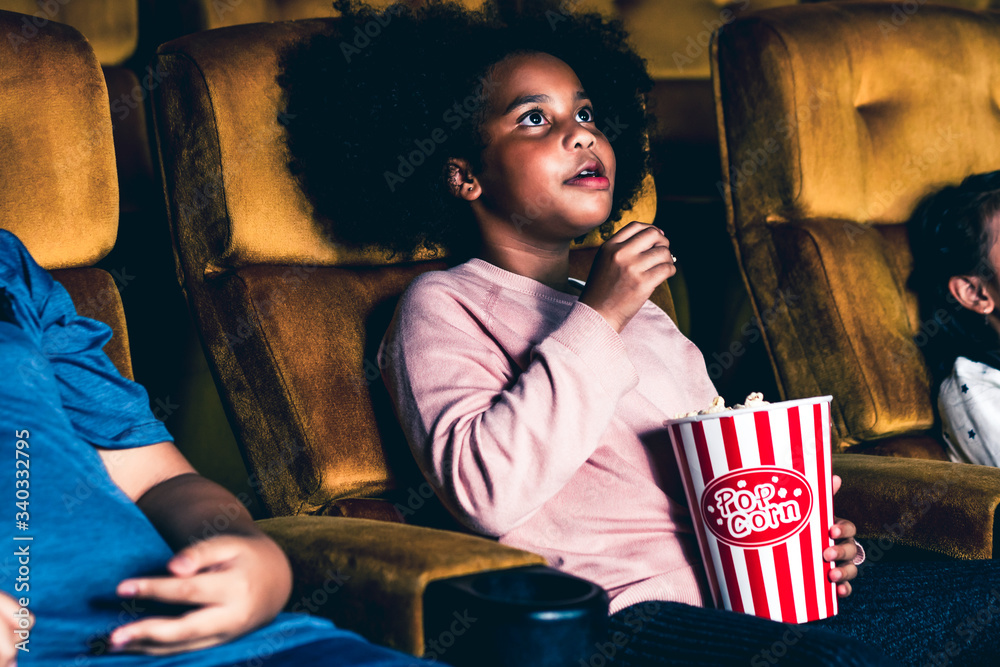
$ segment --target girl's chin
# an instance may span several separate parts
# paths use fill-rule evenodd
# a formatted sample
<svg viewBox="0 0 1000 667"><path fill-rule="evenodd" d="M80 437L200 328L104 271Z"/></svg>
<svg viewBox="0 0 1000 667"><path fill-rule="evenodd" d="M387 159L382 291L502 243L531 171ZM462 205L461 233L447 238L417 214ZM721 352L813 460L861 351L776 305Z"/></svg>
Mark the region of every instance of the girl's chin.
<svg viewBox="0 0 1000 667"><path fill-rule="evenodd" d="M577 228L581 230L579 235L575 238L578 239L587 236L595 232L595 230L599 229L606 219L606 218L599 222L594 224L582 225Z"/></svg>

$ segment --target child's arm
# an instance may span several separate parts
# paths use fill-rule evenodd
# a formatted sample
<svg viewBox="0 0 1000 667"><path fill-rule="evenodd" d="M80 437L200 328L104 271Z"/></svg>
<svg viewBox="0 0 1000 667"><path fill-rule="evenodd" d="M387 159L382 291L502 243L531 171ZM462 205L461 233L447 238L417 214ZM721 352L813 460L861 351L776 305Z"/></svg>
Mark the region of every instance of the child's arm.
<svg viewBox="0 0 1000 667"><path fill-rule="evenodd" d="M485 326L431 276L406 293L378 360L399 419L415 457L449 509L468 526L479 533L501 536L526 520L565 485L594 452L613 417L618 400L638 383L638 376L616 331L596 312L584 304L574 304L564 322L531 349L527 367L522 372L483 331Z"/></svg>
<svg viewBox="0 0 1000 667"><path fill-rule="evenodd" d="M177 554L166 565L172 576L127 579L119 583L117 591L122 597L152 599L166 603L198 606L195 610L176 617L147 618L117 628L110 637L113 649L152 654L167 654L198 649L228 641L269 622L287 602L291 589L291 570L282 550L258 529L242 504L224 488L198 475L172 443L164 442L128 450L99 450L113 481L138 505Z"/></svg>

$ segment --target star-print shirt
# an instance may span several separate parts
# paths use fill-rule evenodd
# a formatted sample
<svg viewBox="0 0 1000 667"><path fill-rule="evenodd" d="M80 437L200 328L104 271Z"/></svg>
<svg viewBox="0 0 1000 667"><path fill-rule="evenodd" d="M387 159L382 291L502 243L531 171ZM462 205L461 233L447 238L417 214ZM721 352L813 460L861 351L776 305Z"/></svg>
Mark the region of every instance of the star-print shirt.
<svg viewBox="0 0 1000 667"><path fill-rule="evenodd" d="M942 420L943 434L951 460L955 461L994 466L1000 466L1000 386L1000 370L964 357L957 357L951 375L944 379L939 389L938 406Z"/></svg>

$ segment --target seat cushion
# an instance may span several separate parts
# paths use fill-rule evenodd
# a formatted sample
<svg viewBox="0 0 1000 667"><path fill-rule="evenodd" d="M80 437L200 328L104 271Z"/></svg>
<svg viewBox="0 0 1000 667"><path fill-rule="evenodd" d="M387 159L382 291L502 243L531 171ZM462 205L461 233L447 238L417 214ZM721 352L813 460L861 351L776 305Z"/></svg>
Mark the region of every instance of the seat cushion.
<svg viewBox="0 0 1000 667"><path fill-rule="evenodd" d="M103 322L112 328L114 337L105 345L104 351L122 375L129 379L133 378L127 327L121 299L116 282L111 275L101 269L91 268L52 270L52 277L62 284L70 295L79 314L83 316Z"/></svg>

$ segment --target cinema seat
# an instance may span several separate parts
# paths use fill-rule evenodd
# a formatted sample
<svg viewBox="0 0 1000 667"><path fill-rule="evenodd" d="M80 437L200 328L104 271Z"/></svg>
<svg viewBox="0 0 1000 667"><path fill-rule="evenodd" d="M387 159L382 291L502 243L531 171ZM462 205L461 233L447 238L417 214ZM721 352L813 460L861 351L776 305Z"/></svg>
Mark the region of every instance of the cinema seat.
<svg viewBox="0 0 1000 667"><path fill-rule="evenodd" d="M830 394L836 449L835 468L846 480L836 506L842 515L854 521L863 535L966 559L993 555L995 510L1000 499L1000 469L946 463L932 406L930 378L918 345L933 333L933 322L921 322L916 298L906 287L912 263L904 223L922 195L971 174L1000 168L1000 128L992 82L1000 72L1000 25L996 14L928 4L900 18L893 4L850 2L778 8L745 16L722 28L713 44L712 62L728 227L783 399Z"/></svg>
<svg viewBox="0 0 1000 667"><path fill-rule="evenodd" d="M180 0L168 8L161 8L162 11L179 13L184 24L184 32L189 33L205 30L259 22L272 22L313 18L333 18L339 14L332 8L332 0ZM366 3L381 9L393 4L394 0L371 0ZM482 0L461 0L461 4L471 7L477 7L482 4ZM404 4L417 7L423 0L404 0Z"/></svg>
<svg viewBox="0 0 1000 667"><path fill-rule="evenodd" d="M0 186L0 226L18 236L41 266L51 271L54 278L67 288L80 314L106 322L115 332L105 351L125 377L133 377L124 315L115 276L93 266L114 247L118 222L118 185L107 92L102 71L94 53L77 30L49 20L21 43L5 39L0 44L0 97L4 111L0 118L5 167ZM0 10L0 35L21 34L26 16Z"/></svg>
<svg viewBox="0 0 1000 667"><path fill-rule="evenodd" d="M228 416L259 495L272 518L260 524L285 546L297 565L316 559L315 548L333 551L323 561L356 572L324 610L335 622L384 643L419 654L424 646L421 631L421 595L441 595L434 608L452 611L457 607L440 603L465 583L441 594L440 579L492 569L503 578L516 567L544 562L538 555L501 547L494 541L459 533L415 465L377 368L376 351L402 292L416 275L449 266L443 253L424 253L390 263L381 252L345 248L324 235L290 171L280 116L284 102L276 81L279 54L287 47L331 26L329 19L232 26L186 36L160 46L155 64L166 73L153 98L155 124L179 277ZM585 279L597 250L594 236L572 258L573 276ZM535 646L539 655L559 643L533 629L535 645L523 634L511 634L509 645ZM653 221L656 197L650 197L634 212L637 219ZM482 643L470 664L487 664L490 652ZM673 312L665 285L657 296L662 307ZM564 654L545 664L576 664ZM399 578L394 569L414 570L410 579ZM382 565L357 566L363 555ZM501 624L503 615L491 612L491 626ZM416 540L423 534L434 535L434 542ZM451 664L458 656L451 651L443 659Z"/></svg>

